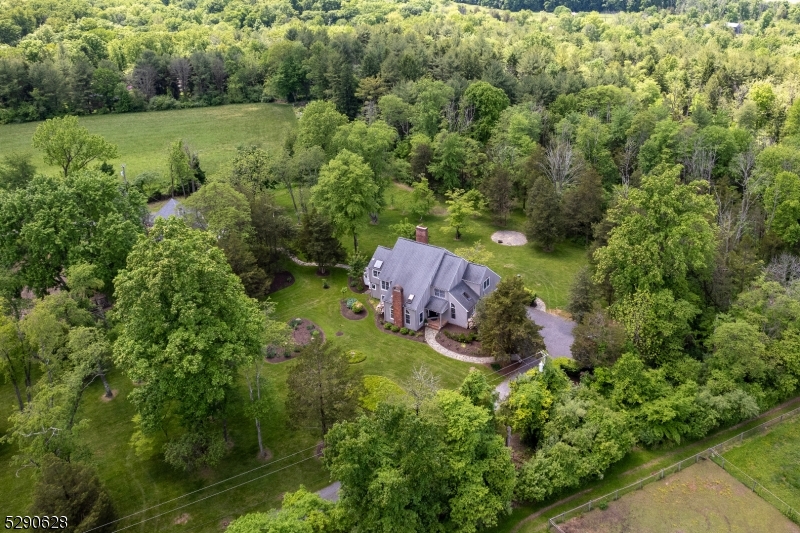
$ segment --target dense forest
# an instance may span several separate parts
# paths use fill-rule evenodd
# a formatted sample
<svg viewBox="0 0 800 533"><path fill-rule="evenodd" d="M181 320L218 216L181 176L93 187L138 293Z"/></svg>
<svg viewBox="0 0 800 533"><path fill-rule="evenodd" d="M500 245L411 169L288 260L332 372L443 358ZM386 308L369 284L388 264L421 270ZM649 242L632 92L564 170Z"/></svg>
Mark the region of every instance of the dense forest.
<svg viewBox="0 0 800 533"><path fill-rule="evenodd" d="M428 215L438 194L448 207L446 224L457 240L475 214L488 211L500 228L516 213L524 213L526 235L545 253L566 239L586 246L590 265L575 279L567 309L577 323L571 361L555 360L513 382L510 396L495 410L492 388L483 373L471 372L458 390L443 390L423 368L405 384L412 401L381 403L373 411L357 407L358 377L330 344L311 343L299 358L319 366L298 364L288 380L292 416L319 424L326 443L324 464L342 484L342 501L333 505L304 490L286 495L283 510L241 517L228 531L474 531L493 526L517 501L540 502L598 477L636 446L666 448L755 416L796 394L800 380L800 80L797 50L800 6L781 2L605 2L491 2L480 6L427 2L243 2L1 1L0 14L0 123L42 120L32 143L60 173L39 174L24 153L0 161L0 352L3 372L15 390L17 406L5 444L16 446L15 464L41 472L35 500L42 510L56 504L47 484L82 475L93 488L86 528L103 525L114 514L107 496L84 464L85 454L75 437L84 422L75 418L84 388L114 365L139 385L129 399L136 407L131 444L138 451L150 449L163 432L163 458L170 468L189 470L216 464L226 452L228 409L238 375L247 376L249 417L259 432L274 397L262 392L262 348L287 336L264 297L286 249L327 267L347 259L357 277L366 264L357 237L367 223L379 224L392 180L411 186L413 218ZM225 175L205 177L198 156L178 140L170 147L165 175L149 173L122 185L105 163L116 158L116 147L81 127L72 115L162 110L233 102L294 102L301 118L280 151L241 146ZM501 361L538 351L542 340L524 313L532 295L519 279L508 278L482 303L475 321L486 352ZM178 192L188 196L186 221L170 219L146 228L145 202ZM502 440L507 426L521 436L528 455L514 463ZM329 405L303 405L304 391L325 384ZM290 194L292 209L281 209L273 197L276 187ZM115 305L107 314L96 296L100 291ZM406 236L415 226L407 221L391 230ZM629 11L602 15L591 10Z"/></svg>

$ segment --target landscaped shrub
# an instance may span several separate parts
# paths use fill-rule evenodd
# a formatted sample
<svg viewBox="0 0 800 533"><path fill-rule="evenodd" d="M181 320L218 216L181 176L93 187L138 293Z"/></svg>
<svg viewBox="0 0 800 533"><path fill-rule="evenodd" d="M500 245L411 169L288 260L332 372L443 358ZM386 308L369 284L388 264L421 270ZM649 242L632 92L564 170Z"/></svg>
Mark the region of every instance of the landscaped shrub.
<svg viewBox="0 0 800 533"><path fill-rule="evenodd" d="M295 318L289 322L289 326L293 329L295 329L302 323L302 319L300 318Z"/></svg>
<svg viewBox="0 0 800 533"><path fill-rule="evenodd" d="M312 338L316 338L319 334L320 333L319 330L314 329L311 333Z"/></svg>
<svg viewBox="0 0 800 533"><path fill-rule="evenodd" d="M323 289L328 289L330 287L327 281L328 280L323 280Z"/></svg>
<svg viewBox="0 0 800 533"><path fill-rule="evenodd" d="M393 325L392 324L391 329L394 332L399 332L400 330L399 326Z"/></svg>
<svg viewBox="0 0 800 533"><path fill-rule="evenodd" d="M404 328L400 328L400 332L402 335L406 335L410 332L409 331L407 328L403 327Z"/></svg>
<svg viewBox="0 0 800 533"><path fill-rule="evenodd" d="M360 302L355 302L351 308L351 310L355 313L360 313L364 311L364 305Z"/></svg>
<svg viewBox="0 0 800 533"><path fill-rule="evenodd" d="M445 330L443 332L446 337L450 339L463 344L467 344L478 340L478 336L477 333L472 332L464 334L465 333L453 333L449 331Z"/></svg>
<svg viewBox="0 0 800 533"><path fill-rule="evenodd" d="M528 305L530 306L534 306L535 308L536 303L536 299L537 295L536 292L529 288L525 287L525 291L528 295L529 296Z"/></svg>
<svg viewBox="0 0 800 533"><path fill-rule="evenodd" d="M312 324L310 324L306 326L306 328L309 332L310 331L315 329L315 326Z"/></svg>
<svg viewBox="0 0 800 533"><path fill-rule="evenodd" d="M275 348L269 345L266 349L266 358L270 359L274 358L277 354L277 352Z"/></svg>
<svg viewBox="0 0 800 533"><path fill-rule="evenodd" d="M301 351L301 347L299 346L295 346L293 350L295 353L299 353ZM287 357L289 357L289 353L287 350L286 355L287 353Z"/></svg>
<svg viewBox="0 0 800 533"><path fill-rule="evenodd" d="M348 298L346 301L346 306L347 308L352 310L353 305L359 301L355 298Z"/></svg>
<svg viewBox="0 0 800 533"><path fill-rule="evenodd" d="M352 350L347 353L348 359L349 364L356 364L362 362L366 359L366 355L360 351Z"/></svg>
<svg viewBox="0 0 800 533"><path fill-rule="evenodd" d="M384 329L389 330L391 330L393 326L392 325L390 322L385 322L383 325Z"/></svg>
<svg viewBox="0 0 800 533"><path fill-rule="evenodd" d="M407 394L402 387L388 378L381 376L368 375L364 377L364 388L365 394L358 399L360 404L365 410L373 411L377 408L378 404L384 402L392 402L401 401Z"/></svg>

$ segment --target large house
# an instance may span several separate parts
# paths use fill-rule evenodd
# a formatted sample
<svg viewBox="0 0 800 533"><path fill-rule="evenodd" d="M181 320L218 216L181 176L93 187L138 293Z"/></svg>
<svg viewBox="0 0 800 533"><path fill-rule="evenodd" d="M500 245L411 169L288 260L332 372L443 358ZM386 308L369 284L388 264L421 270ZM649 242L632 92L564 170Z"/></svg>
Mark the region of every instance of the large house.
<svg viewBox="0 0 800 533"><path fill-rule="evenodd" d="M416 331L426 325L438 329L448 323L467 328L479 299L495 289L500 277L488 267L470 262L440 247L428 245L428 229L419 225L416 229L416 241L399 237L393 249L378 246L364 273L364 282L369 288L371 296L382 301L377 311L383 313L385 321Z"/></svg>

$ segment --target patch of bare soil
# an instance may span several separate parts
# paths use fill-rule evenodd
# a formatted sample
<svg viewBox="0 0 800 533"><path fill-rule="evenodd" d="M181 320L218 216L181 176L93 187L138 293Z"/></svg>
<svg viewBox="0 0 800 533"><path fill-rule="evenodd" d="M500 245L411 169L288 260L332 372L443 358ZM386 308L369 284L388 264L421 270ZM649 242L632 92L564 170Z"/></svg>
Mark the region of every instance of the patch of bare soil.
<svg viewBox="0 0 800 533"><path fill-rule="evenodd" d="M360 278L355 280L350 277L348 277L348 286L351 292L358 294L362 294L367 291L368 286L364 285L362 280ZM355 288L353 285L354 280L355 282Z"/></svg>
<svg viewBox="0 0 800 533"><path fill-rule="evenodd" d="M368 307L364 306L364 310L360 313L355 313L350 309L347 308L346 304L346 300L340 300L340 311L342 315L346 318L350 320L361 320L365 318L368 314L367 308Z"/></svg>
<svg viewBox="0 0 800 533"><path fill-rule="evenodd" d="M234 519L230 517L226 517L221 520L219 524L220 528L224 530L225 529L230 525L233 520Z"/></svg>
<svg viewBox="0 0 800 533"><path fill-rule="evenodd" d="M323 452L325 445L324 441L320 441L316 446L315 451L315 457L320 458L322 457Z"/></svg>
<svg viewBox="0 0 800 533"><path fill-rule="evenodd" d="M294 276L288 271L285 271L276 273L270 285L268 293L271 294L280 290L288 287L294 284L295 280Z"/></svg>
<svg viewBox="0 0 800 533"><path fill-rule="evenodd" d="M301 319L300 323L294 327L292 334L293 340L296 346L304 346L310 343L314 337L320 337L323 343L325 339L324 332L314 323L307 319ZM313 331L318 331L318 335L313 335Z"/></svg>
<svg viewBox="0 0 800 533"><path fill-rule="evenodd" d="M446 324L437 334L436 341L441 345L450 350L462 355L480 357L485 355L482 351L480 341L475 341L468 343L463 343L446 336L445 331L454 334L469 334L475 332L452 324Z"/></svg>
<svg viewBox="0 0 800 533"><path fill-rule="evenodd" d="M188 521L190 519L190 515L188 513L184 513L179 516L179 517L175 518L175 519L173 523L176 525L185 525Z"/></svg>
<svg viewBox="0 0 800 533"><path fill-rule="evenodd" d="M345 334L341 331L338 331L334 334L338 337L340 337L344 335Z"/></svg>
<svg viewBox="0 0 800 533"><path fill-rule="evenodd" d="M112 395L111 397L107 397L104 391L100 398L102 402L109 402L116 398L118 394L118 390L116 389L112 389Z"/></svg>
<svg viewBox="0 0 800 533"><path fill-rule="evenodd" d="M265 448L263 453L259 452L259 454L257 454L257 459L262 462L267 462L272 459L273 455L273 454L269 448Z"/></svg>

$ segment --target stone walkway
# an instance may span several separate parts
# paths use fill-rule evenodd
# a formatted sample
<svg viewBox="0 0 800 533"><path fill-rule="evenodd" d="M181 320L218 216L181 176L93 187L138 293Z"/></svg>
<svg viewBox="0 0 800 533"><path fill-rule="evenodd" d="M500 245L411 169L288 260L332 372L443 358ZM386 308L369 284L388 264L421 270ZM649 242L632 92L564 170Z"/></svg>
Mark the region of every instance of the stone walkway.
<svg viewBox="0 0 800 533"><path fill-rule="evenodd" d="M445 348L436 341L436 336L438 331L429 327L425 327L425 341L431 348L440 354L453 359L465 362L477 364L483 364L496 362L494 357L477 357L462 355Z"/></svg>

